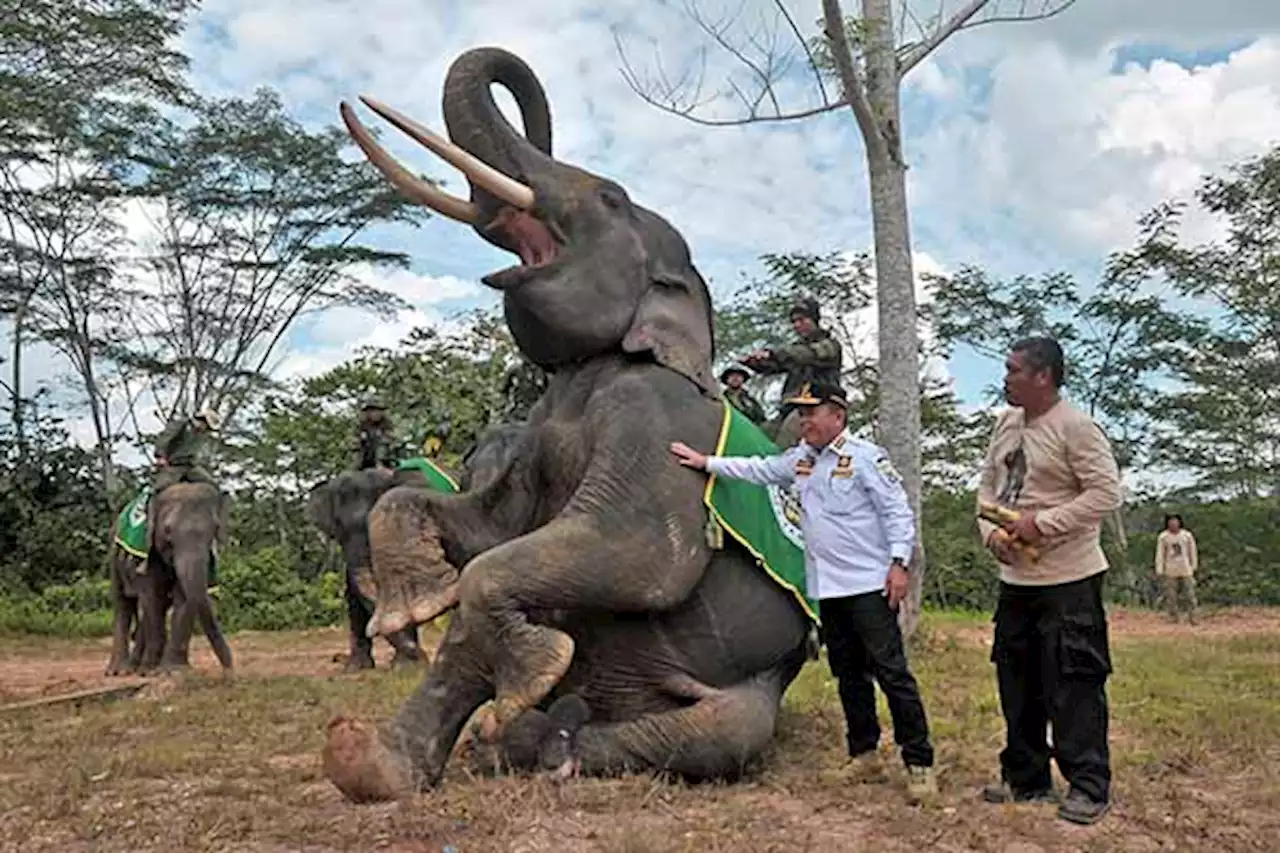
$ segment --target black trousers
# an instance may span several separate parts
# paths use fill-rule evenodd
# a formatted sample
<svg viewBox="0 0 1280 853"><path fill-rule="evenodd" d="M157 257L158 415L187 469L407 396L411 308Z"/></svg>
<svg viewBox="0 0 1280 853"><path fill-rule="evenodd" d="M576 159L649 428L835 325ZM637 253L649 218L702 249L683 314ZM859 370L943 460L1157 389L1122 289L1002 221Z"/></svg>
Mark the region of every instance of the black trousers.
<svg viewBox="0 0 1280 853"><path fill-rule="evenodd" d="M846 723L849 755L854 756L877 748L881 733L876 712L874 684L878 682L887 699L894 727L894 735L906 765L932 767L934 759L926 715L916 680L909 669L897 620L884 595L878 591L854 596L820 600L822 635L828 650L828 659L832 674L836 678Z"/></svg>
<svg viewBox="0 0 1280 853"><path fill-rule="evenodd" d="M1112 670L1106 614L1102 603L1103 571L1093 576L1073 583L1048 586L1017 586L1002 583L995 618L994 640L991 659L995 663L1001 703L1007 729L1006 747L1000 756L1003 779L1017 791L1045 790L1051 786L1051 754L1068 783L1096 801L1109 800L1111 775L1108 736L1109 713L1104 685ZM1046 726L1052 723L1053 753L1046 742Z"/></svg>

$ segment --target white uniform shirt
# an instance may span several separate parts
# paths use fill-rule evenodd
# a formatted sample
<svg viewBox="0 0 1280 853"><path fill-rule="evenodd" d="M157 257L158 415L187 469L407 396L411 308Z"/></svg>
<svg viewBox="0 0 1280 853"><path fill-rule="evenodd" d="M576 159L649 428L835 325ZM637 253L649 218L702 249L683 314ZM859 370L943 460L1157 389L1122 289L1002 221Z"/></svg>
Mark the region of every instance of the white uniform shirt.
<svg viewBox="0 0 1280 853"><path fill-rule="evenodd" d="M769 457L708 457L707 470L714 475L766 485L788 486L797 483L802 509L802 529L805 546L806 581L808 596L817 600L850 596L883 590L892 558L909 561L915 541L914 516L900 478L882 447L853 437L846 430L820 451L803 441L781 454Z"/></svg>

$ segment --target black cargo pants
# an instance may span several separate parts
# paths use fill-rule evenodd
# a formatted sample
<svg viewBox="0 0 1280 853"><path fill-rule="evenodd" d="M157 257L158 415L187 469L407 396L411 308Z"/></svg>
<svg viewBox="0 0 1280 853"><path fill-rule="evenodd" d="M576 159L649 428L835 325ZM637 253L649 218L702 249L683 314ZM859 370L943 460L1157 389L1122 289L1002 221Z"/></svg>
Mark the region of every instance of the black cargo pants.
<svg viewBox="0 0 1280 853"><path fill-rule="evenodd" d="M925 711L916 681L909 668L896 615L890 608L885 595L878 591L847 597L821 600L822 638L827 647L829 667L836 680L847 727L848 754L855 757L876 748L881 734L876 711L875 684L879 684L886 697L893 723L895 739L906 765L929 767L935 762Z"/></svg>
<svg viewBox="0 0 1280 853"><path fill-rule="evenodd" d="M1108 707L1104 683L1111 672L1107 621L1102 602L1103 571L1088 578L1065 584L1045 586L1019 586L1002 583L996 612L992 654L1007 731L1006 747L1000 754L1002 777L1017 793L1047 790L1051 786L1050 751L1046 737L1046 725L1053 724L1053 756L1065 780L1097 802L1109 800L1111 777L1108 738Z"/></svg>

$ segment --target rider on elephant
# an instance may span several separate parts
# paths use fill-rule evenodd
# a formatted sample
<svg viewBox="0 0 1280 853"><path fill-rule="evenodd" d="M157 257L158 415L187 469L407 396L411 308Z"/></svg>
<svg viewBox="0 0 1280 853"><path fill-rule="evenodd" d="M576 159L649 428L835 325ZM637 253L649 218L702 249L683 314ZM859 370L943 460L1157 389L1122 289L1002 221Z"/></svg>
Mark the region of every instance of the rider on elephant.
<svg viewBox="0 0 1280 853"><path fill-rule="evenodd" d="M745 383L750 376L745 369L732 365L721 373L719 379L726 386L723 392L725 398L729 403L757 426L763 425L767 418L762 405L745 389Z"/></svg>
<svg viewBox="0 0 1280 853"><path fill-rule="evenodd" d="M377 398L369 398L363 405L360 412L353 448L355 455L357 469L362 470L379 467L394 468L398 462L398 443L395 436L393 423L387 410Z"/></svg>
<svg viewBox="0 0 1280 853"><path fill-rule="evenodd" d="M216 412L206 407L191 417L175 419L168 424L157 440L155 448L155 458L158 469L153 482L152 494L153 498L165 489L179 482L217 484L201 464L201 456L208 436L218 430L219 420Z"/></svg>
<svg viewBox="0 0 1280 853"><path fill-rule="evenodd" d="M842 359L841 345L829 332L820 326L820 310L817 301L811 297L798 297L788 313L793 327L800 339L797 343L779 348L756 350L739 361L763 375L786 374L782 391L782 400L796 396L799 389L807 383L839 384ZM783 403L776 418L765 424L765 430L783 448L793 445L799 438L799 421L795 406Z"/></svg>

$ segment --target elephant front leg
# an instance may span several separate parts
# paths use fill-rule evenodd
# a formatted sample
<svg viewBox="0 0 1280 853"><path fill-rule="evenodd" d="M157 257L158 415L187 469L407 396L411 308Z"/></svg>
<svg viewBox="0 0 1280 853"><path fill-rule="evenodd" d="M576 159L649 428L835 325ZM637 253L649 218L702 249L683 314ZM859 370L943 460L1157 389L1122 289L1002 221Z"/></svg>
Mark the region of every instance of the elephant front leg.
<svg viewBox="0 0 1280 853"><path fill-rule="evenodd" d="M641 613L666 610L684 600L700 579L708 561L705 542L693 531L701 529L670 515L656 521L633 511L629 518L608 522L610 529L596 516L580 515L558 519L532 533L486 552L468 564L459 585L460 617L484 648L494 674L495 701L480 719L479 735L489 741L499 738L507 724L543 700L568 670L574 654L573 638L558 629L529 620L530 614L561 610Z"/></svg>
<svg viewBox="0 0 1280 853"><path fill-rule="evenodd" d="M353 583L349 579L346 593L349 627L349 656L343 668L346 673L375 668L373 653L373 642L366 632L372 611Z"/></svg>
<svg viewBox="0 0 1280 853"><path fill-rule="evenodd" d="M491 679L477 655L477 649L458 619L452 621L423 682L390 723L380 726L343 715L330 722L322 755L323 773L349 800L359 803L393 799L426 789L440 781L447 760L469 716L492 696Z"/></svg>
<svg viewBox="0 0 1280 853"><path fill-rule="evenodd" d="M138 616L138 600L125 595L118 588L114 597L113 649L106 669L106 676L114 676L136 671L137 661L131 653L131 631Z"/></svg>

